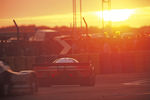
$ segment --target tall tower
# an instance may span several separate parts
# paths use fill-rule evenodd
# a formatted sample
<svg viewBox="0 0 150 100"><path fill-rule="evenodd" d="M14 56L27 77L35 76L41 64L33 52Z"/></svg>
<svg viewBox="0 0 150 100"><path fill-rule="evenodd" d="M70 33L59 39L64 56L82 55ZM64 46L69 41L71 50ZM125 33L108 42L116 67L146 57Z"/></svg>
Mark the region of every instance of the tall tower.
<svg viewBox="0 0 150 100"><path fill-rule="evenodd" d="M102 0L102 25L103 31L105 31L105 27L106 25L109 26L110 30L108 31L110 31L112 26L111 17L111 13L110 15L111 9L111 0ZM104 12L106 9L109 13L107 17L109 18L109 21L108 22L104 21Z"/></svg>
<svg viewBox="0 0 150 100"><path fill-rule="evenodd" d="M80 0L80 20L81 30L82 28L82 0Z"/></svg>
<svg viewBox="0 0 150 100"><path fill-rule="evenodd" d="M77 26L77 22L76 13L76 0L73 0L73 27L74 31Z"/></svg>
<svg viewBox="0 0 150 100"><path fill-rule="evenodd" d="M75 29L77 26L77 12L76 14L77 10L77 6L76 8L77 4L76 0L73 0L73 28ZM80 0L80 26L82 30L82 0Z"/></svg>

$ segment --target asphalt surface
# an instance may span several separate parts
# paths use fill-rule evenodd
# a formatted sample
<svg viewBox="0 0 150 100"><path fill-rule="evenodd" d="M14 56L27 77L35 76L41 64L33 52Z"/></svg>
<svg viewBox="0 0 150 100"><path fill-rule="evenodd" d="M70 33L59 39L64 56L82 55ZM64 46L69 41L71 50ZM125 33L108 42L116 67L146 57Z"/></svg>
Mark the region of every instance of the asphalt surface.
<svg viewBox="0 0 150 100"><path fill-rule="evenodd" d="M149 73L128 73L124 74L111 74L107 75L103 74L104 75L98 75L96 81L96 85L93 87L83 87L76 85L63 85L48 87L48 88L46 87L40 88L38 93L31 95L25 94L25 93L22 95L0 98L0 100L150 100L150 77Z"/></svg>

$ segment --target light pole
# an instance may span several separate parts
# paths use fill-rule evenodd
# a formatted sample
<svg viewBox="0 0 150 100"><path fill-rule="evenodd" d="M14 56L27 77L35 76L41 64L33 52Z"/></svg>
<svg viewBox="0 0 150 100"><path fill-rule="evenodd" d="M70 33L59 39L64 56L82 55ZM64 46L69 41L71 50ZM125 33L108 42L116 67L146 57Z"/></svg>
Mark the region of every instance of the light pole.
<svg viewBox="0 0 150 100"><path fill-rule="evenodd" d="M80 0L80 19L81 31L82 29L82 0Z"/></svg>
<svg viewBox="0 0 150 100"><path fill-rule="evenodd" d="M76 0L73 0L73 29L75 29L77 25L76 20Z"/></svg>
<svg viewBox="0 0 150 100"><path fill-rule="evenodd" d="M19 42L20 38L20 33L19 28L15 20L13 18L13 21L17 30L17 39Z"/></svg>
<svg viewBox="0 0 150 100"><path fill-rule="evenodd" d="M108 25L110 27L110 31L112 26L111 17L111 0L102 0L102 23L103 33L105 30L105 26L106 22L104 20L104 10L108 10L109 14L108 15L109 20Z"/></svg>

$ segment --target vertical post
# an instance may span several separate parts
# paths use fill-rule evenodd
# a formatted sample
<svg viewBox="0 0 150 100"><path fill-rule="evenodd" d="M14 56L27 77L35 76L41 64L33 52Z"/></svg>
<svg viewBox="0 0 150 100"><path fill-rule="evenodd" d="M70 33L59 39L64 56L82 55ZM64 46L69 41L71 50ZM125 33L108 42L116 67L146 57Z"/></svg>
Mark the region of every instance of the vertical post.
<svg viewBox="0 0 150 100"><path fill-rule="evenodd" d="M102 22L103 32L105 29L105 24L104 17L104 13L105 7L107 11L108 9L109 15L108 13L109 21L107 23L110 28L109 28L109 32L110 34L112 29L111 28L112 28L111 15L111 0L102 0Z"/></svg>
<svg viewBox="0 0 150 100"><path fill-rule="evenodd" d="M73 9L74 13L73 11L74 15L74 27L75 29L77 24L76 21L76 0L73 0L73 7L74 11Z"/></svg>
<svg viewBox="0 0 150 100"><path fill-rule="evenodd" d="M86 39L88 42L86 42L86 47L88 59L88 63L90 63L89 48L89 44L88 44L89 40L88 27L88 25L84 17L83 16L83 20L86 26Z"/></svg>
<svg viewBox="0 0 150 100"><path fill-rule="evenodd" d="M77 27L76 18L76 0L73 0L73 33L75 33L76 25Z"/></svg>
<svg viewBox="0 0 150 100"><path fill-rule="evenodd" d="M83 20L86 26L86 36L88 37L89 36L88 33L88 25L84 17L83 16Z"/></svg>
<svg viewBox="0 0 150 100"><path fill-rule="evenodd" d="M111 14L111 0L109 0L108 3L109 15L110 19L109 17L110 21L109 22L110 28L110 32L112 27Z"/></svg>
<svg viewBox="0 0 150 100"><path fill-rule="evenodd" d="M76 16L76 0L75 1L75 29L77 27L77 23Z"/></svg>
<svg viewBox="0 0 150 100"><path fill-rule="evenodd" d="M75 19L74 14L74 0L72 0L73 6L73 32L74 30L74 24L75 20L74 17Z"/></svg>
<svg viewBox="0 0 150 100"><path fill-rule="evenodd" d="M74 41L76 30L76 23L77 25L76 20L76 0L73 0L73 26L72 39L72 55L73 53L73 48L74 50L73 46L75 41Z"/></svg>
<svg viewBox="0 0 150 100"><path fill-rule="evenodd" d="M104 23L104 0L102 0L102 28L104 33L104 26L105 28Z"/></svg>
<svg viewBox="0 0 150 100"><path fill-rule="evenodd" d="M80 19L81 29L82 31L82 0L80 0Z"/></svg>
<svg viewBox="0 0 150 100"><path fill-rule="evenodd" d="M19 42L20 38L20 35L19 28L15 20L13 18L13 21L16 27L17 31L17 39Z"/></svg>

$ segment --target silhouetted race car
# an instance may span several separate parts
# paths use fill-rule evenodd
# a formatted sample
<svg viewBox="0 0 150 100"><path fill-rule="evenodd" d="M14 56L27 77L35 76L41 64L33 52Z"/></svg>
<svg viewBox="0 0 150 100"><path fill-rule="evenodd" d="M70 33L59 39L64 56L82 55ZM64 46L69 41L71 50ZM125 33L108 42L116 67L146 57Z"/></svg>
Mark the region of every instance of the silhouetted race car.
<svg viewBox="0 0 150 100"><path fill-rule="evenodd" d="M94 68L91 64L87 63L78 63L80 62L75 59L71 58L57 58L53 63L47 64L42 64L34 65L34 70L39 81L39 84L42 85L48 86L53 85L69 85L78 84L82 86L94 86L95 84L95 73Z"/></svg>
<svg viewBox="0 0 150 100"><path fill-rule="evenodd" d="M1 61L0 62L0 97L5 96L12 95L13 93L13 96L15 92L22 90L27 90L27 92L31 94L37 92L38 88L37 83L35 72L31 70L26 70L18 72L15 72L11 70L9 66L5 64Z"/></svg>

